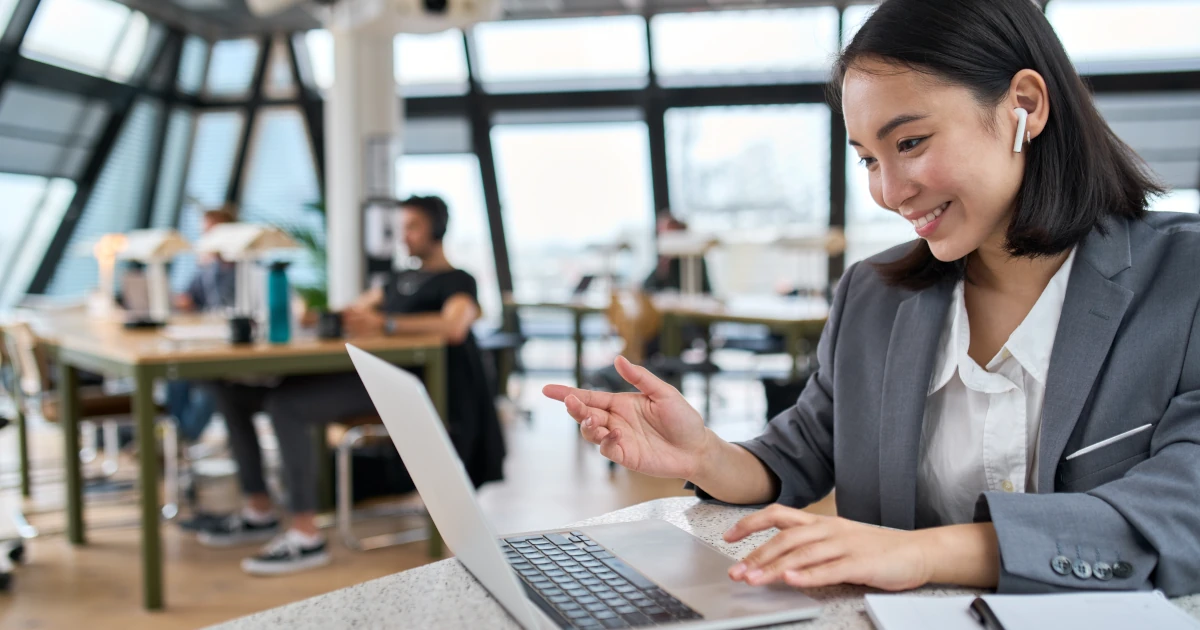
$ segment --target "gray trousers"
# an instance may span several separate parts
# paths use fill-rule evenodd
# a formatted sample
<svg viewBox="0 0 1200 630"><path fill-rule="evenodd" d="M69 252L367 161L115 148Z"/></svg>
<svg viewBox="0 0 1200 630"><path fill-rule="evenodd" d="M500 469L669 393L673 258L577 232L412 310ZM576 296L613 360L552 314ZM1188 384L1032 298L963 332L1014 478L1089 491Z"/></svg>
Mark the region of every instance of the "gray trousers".
<svg viewBox="0 0 1200 630"><path fill-rule="evenodd" d="M261 450L252 420L256 412L263 411L269 415L278 441L283 467L283 478L289 499L289 507L293 513L313 512L318 508L317 485L317 458L326 454L316 452L315 432L333 422L372 413L375 409L357 373L295 376L285 378L278 386L270 387L218 381L205 384L214 397L217 410L225 417L231 448L239 470L239 481L245 494L267 493L263 470Z"/></svg>

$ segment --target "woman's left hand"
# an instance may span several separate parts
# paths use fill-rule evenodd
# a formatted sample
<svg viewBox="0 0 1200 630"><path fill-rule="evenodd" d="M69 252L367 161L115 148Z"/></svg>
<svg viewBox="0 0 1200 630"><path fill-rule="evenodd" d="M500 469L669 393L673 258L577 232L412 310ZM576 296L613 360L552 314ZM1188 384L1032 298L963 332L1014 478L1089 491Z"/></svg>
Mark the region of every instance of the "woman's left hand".
<svg viewBox="0 0 1200 630"><path fill-rule="evenodd" d="M821 516L776 504L745 517L724 534L726 542L736 542L754 533L776 527L780 532L729 570L730 578L758 586L782 581L794 587L810 588L844 583L864 585L892 591L916 588L929 582L932 574L927 548L930 539L926 532L887 529L836 517Z"/></svg>

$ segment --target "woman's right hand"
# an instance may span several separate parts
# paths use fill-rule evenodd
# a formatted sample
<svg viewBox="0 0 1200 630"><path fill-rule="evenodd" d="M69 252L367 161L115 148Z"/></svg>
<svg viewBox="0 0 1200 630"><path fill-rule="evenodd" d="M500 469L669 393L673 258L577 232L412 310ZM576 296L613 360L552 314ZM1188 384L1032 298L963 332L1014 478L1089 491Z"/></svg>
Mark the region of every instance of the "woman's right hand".
<svg viewBox="0 0 1200 630"><path fill-rule="evenodd" d="M623 357L618 357L614 365L620 375L641 393L613 393L583 390L560 385L548 385L542 390L545 396L565 403L568 412L580 425L583 436L589 441L600 446L600 453L617 464L650 476L693 479L714 442L719 439L705 427L702 417L684 398L678 390L656 377L643 367L633 365Z"/></svg>

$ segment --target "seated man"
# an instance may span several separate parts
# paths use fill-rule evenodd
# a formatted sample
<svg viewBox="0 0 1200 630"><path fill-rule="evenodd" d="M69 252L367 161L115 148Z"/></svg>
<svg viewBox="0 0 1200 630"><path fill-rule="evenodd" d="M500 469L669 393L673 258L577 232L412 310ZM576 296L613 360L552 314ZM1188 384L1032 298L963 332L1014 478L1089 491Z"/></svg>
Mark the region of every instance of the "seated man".
<svg viewBox="0 0 1200 630"><path fill-rule="evenodd" d="M212 546L226 546L273 538L258 555L243 560L242 569L253 575L278 575L328 564L329 560L325 539L316 526L317 486L315 458L326 455L314 452L313 431L333 421L374 413L374 407L356 372L285 377L276 387L223 383L213 386L218 409L226 418L231 446L239 466L239 480L248 500L241 513L212 524L198 534L199 542ZM471 327L480 315L474 277L451 266L441 246L448 222L446 203L436 197L413 197L400 203L404 240L410 253L421 261L420 269L393 273L382 287L369 291L343 312L345 329L350 336L416 333L438 333L447 340L448 421L453 442L476 486L501 478L504 446L494 403ZM266 489L259 446L251 417L260 409L270 415L279 446L292 516L290 528L278 536L279 520Z"/></svg>

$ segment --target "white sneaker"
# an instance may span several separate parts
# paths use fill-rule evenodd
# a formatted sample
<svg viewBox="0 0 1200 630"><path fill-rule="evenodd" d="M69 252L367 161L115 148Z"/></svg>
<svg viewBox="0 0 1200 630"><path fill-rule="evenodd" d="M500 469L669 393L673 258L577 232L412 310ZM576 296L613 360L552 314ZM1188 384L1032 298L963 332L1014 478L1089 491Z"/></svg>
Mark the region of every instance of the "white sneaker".
<svg viewBox="0 0 1200 630"><path fill-rule="evenodd" d="M328 565L331 559L327 549L327 541L322 537L314 545L308 536L290 529L264 546L258 555L243 559L241 566L244 572L252 575L263 576L284 575Z"/></svg>

